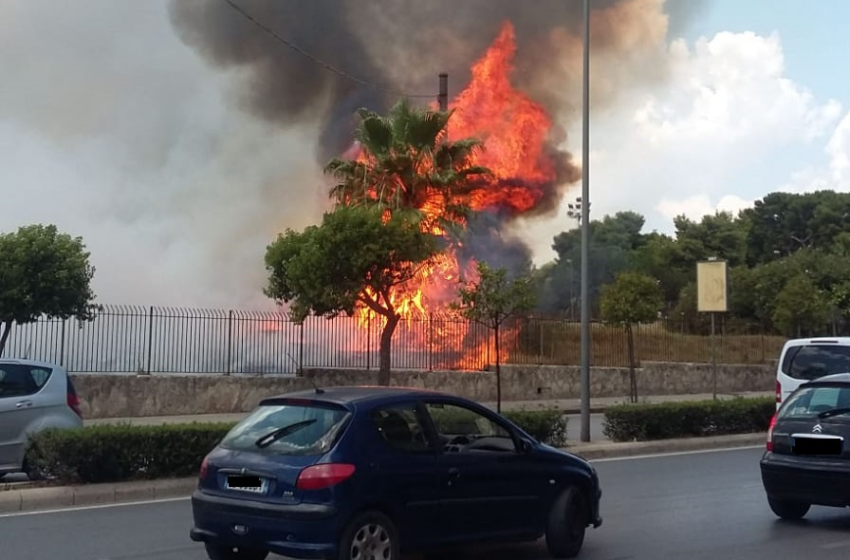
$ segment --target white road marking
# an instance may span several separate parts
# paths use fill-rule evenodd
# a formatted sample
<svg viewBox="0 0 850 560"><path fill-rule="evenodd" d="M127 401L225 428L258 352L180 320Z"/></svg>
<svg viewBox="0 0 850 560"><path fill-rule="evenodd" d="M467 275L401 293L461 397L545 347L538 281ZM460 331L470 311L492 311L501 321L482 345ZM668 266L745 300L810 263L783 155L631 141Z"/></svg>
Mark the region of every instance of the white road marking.
<svg viewBox="0 0 850 560"><path fill-rule="evenodd" d="M844 540L842 541L838 541L821 545L820 544L820 548L825 549L833 549L842 548L850 546L850 540Z"/></svg>
<svg viewBox="0 0 850 560"><path fill-rule="evenodd" d="M151 505L189 500L190 496L185 497L157 499L153 500L135 501L84 506L74 506L63 508L44 510L25 511L0 514L0 518L14 517L36 515L41 515L61 513L102 509L132 506Z"/></svg>
<svg viewBox="0 0 850 560"><path fill-rule="evenodd" d="M742 446L722 448L673 452L648 454L642 455L616 457L595 459L588 460L592 463L623 461L669 457L723 452L734 451L758 449L764 448L764 445L753 445L751 446Z"/></svg>

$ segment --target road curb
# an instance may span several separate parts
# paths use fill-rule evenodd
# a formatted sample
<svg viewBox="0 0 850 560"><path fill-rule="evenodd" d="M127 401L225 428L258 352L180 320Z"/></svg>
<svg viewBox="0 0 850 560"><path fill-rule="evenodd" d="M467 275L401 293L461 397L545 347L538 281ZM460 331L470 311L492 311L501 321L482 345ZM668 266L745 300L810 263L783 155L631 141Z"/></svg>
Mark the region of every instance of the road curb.
<svg viewBox="0 0 850 560"><path fill-rule="evenodd" d="M125 503L172 498L188 497L197 485L197 477L170 479L70 486L61 486L14 489L0 491L0 514L85 506Z"/></svg>
<svg viewBox="0 0 850 560"><path fill-rule="evenodd" d="M72 486L25 487L13 486L5 490L0 490L0 514L9 514L85 506L126 503L164 499L189 497L197 485L197 477ZM646 455L731 448L759 445L766 441L763 433L734 435L641 442L576 444L563 449L588 460L614 458L625 458Z"/></svg>
<svg viewBox="0 0 850 560"><path fill-rule="evenodd" d="M588 460L612 458L623 458L646 455L696 451L753 446L764 444L766 435L760 432L758 433L662 440L638 442L613 443L609 442L602 443L576 444L563 449Z"/></svg>

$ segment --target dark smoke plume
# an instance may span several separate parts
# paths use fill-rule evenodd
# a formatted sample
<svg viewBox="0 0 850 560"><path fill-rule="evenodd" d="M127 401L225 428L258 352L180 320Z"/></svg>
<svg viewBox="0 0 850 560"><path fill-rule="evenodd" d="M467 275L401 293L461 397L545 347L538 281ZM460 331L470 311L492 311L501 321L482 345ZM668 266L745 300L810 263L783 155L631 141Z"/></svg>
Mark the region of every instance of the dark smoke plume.
<svg viewBox="0 0 850 560"><path fill-rule="evenodd" d="M546 106L555 118L574 118L580 101L575 40L581 34L582 2L573 0L256 0L232 0L259 22L320 60L379 87L399 92L433 96L420 102L436 100L439 72L448 72L450 100L469 83L470 68L497 36L504 21L511 20L516 31L517 51L513 84ZM170 18L181 39L204 55L212 64L246 73L239 101L250 111L282 127L318 123L321 133L316 155L321 165L350 147L354 111L362 106L383 112L400 97L349 80L294 51L257 27L223 0L171 0ZM658 80L664 72L635 53L642 41L649 44L658 36L658 19L640 19L653 8L657 13L664 0L593 0L594 10L602 15L592 34L592 57L613 53L612 74L625 64L632 72L620 81ZM556 209L564 188L581 177L569 154L552 147L562 185L552 185L536 214ZM529 251L513 242L501 244L505 251L498 250L498 223L479 224L487 234L480 244L482 250L493 251L515 262L526 261ZM594 106L599 107L617 89L603 78L594 93ZM667 0L665 10L675 3L679 18L701 0ZM498 219L499 223L511 222L511 216Z"/></svg>

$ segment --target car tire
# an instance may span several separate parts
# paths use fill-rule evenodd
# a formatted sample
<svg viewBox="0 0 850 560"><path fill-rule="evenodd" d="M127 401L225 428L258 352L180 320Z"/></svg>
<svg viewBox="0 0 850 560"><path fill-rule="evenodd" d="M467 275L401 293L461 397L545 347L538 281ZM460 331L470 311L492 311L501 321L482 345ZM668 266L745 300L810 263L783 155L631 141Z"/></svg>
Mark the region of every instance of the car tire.
<svg viewBox="0 0 850 560"><path fill-rule="evenodd" d="M768 496L768 502L771 509L778 517L788 520L798 520L804 517L809 510L811 506L804 502L790 500L786 500Z"/></svg>
<svg viewBox="0 0 850 560"><path fill-rule="evenodd" d="M22 470L24 474L26 474L30 481L37 482L46 480L47 478L46 474L42 471L31 465L27 458L25 458L22 465Z"/></svg>
<svg viewBox="0 0 850 560"><path fill-rule="evenodd" d="M354 516L342 533L338 545L337 560L369 560L373 557L377 560L400 560L400 539L398 531L390 518L378 511L365 511Z"/></svg>
<svg viewBox="0 0 850 560"><path fill-rule="evenodd" d="M211 543L205 543L206 552L210 560L265 560L270 552L261 550L237 547Z"/></svg>
<svg viewBox="0 0 850 560"><path fill-rule="evenodd" d="M584 498L580 490L576 487L569 487L562 492L555 501L549 514L545 536L546 544L550 554L556 558L572 558L577 556L582 548L587 525L588 513Z"/></svg>

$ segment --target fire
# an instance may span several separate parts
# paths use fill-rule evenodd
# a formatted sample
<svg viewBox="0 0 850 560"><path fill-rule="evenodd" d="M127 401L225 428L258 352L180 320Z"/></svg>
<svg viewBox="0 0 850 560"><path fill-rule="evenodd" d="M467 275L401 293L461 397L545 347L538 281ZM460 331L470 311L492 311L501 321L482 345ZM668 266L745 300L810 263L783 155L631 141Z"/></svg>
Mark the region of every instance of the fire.
<svg viewBox="0 0 850 560"><path fill-rule="evenodd" d="M556 181L556 165L545 149L552 123L543 107L513 87L510 80L516 47L514 30L511 22L505 22L497 38L472 68L470 85L448 105L454 112L447 128L449 139L474 137L482 140L485 150L476 153L474 164L488 167L494 175L486 184L475 185L465 201L473 210L516 216L538 207L544 195L544 187ZM460 262L454 249L449 249L432 267L422 270L415 284L391 294L392 305L403 318L396 332L397 342L403 337L422 348L431 346L452 357L439 367L458 369L479 369L495 359L495 346L491 336L484 337L482 333L470 340L469 325L457 323L462 332L447 332L445 321L430 322L430 328L422 328L422 323L446 311L448 304L456 298L459 279L475 281L475 262ZM384 320L364 307L357 312L358 324L364 328L383 327ZM417 205L429 217L434 218L441 212L444 202L435 196L422 201ZM439 227L430 226L432 233L444 234ZM503 349L502 360L507 357Z"/></svg>

